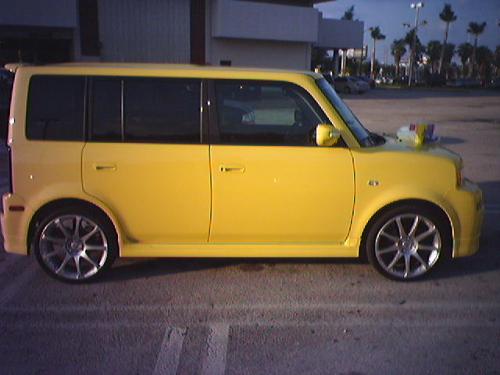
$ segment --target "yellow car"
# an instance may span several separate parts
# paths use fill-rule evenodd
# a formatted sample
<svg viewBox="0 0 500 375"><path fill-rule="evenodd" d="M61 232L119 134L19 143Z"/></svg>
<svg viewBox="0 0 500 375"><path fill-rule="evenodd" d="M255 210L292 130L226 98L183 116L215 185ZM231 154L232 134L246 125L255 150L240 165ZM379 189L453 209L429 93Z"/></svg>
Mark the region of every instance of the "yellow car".
<svg viewBox="0 0 500 375"><path fill-rule="evenodd" d="M483 210L480 188L462 176L462 158L448 150L432 145L417 147L367 131L321 75L305 72L170 65L97 63L17 67L9 123L8 140L11 168L11 190L3 196L2 229L7 252L35 255L44 270L62 281L81 282L99 277L117 257L366 257L384 276L399 280L409 280L424 276L446 258L467 256L477 251Z"/></svg>

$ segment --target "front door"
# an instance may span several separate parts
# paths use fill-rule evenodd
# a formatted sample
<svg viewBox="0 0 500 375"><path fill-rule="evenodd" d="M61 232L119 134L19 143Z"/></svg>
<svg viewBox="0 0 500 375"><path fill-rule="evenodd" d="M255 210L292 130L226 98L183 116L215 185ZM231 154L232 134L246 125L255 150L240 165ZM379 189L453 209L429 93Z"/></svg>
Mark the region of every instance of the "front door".
<svg viewBox="0 0 500 375"><path fill-rule="evenodd" d="M314 139L314 130L318 123L329 123L328 119L310 96L300 87L284 83L249 81L220 81L215 83L217 134L216 144L212 144L210 151L212 178L212 218L210 243L241 243L245 242L266 243L339 243L345 240L349 230L354 200L354 179L352 158L349 149L341 144L331 148L316 147Z"/></svg>

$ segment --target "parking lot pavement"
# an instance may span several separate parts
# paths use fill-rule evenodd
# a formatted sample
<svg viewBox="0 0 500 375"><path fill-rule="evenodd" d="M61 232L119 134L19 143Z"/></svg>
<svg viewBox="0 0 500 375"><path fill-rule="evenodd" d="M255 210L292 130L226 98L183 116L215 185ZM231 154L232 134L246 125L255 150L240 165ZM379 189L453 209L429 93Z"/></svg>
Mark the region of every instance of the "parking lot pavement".
<svg viewBox="0 0 500 375"><path fill-rule="evenodd" d="M466 174L480 184L486 195L486 213L480 252L469 258L458 259L437 270L430 278L419 282L403 283L389 281L376 274L368 265L356 260L180 260L176 259L121 261L101 281L87 285L71 286L51 280L38 268L33 259L0 252L0 374L361 374L500 374L500 224L500 95L472 93L400 92L401 98L392 92L377 90L359 97L347 96L346 100L363 122L374 131L393 133L399 126L418 121L435 122L445 145L463 155Z"/></svg>

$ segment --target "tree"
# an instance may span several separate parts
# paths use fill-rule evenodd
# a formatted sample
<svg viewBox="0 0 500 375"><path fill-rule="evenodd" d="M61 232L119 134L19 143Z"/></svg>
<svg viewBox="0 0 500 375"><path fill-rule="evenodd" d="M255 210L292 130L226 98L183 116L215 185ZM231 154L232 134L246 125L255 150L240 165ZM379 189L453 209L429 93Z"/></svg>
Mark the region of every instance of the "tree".
<svg viewBox="0 0 500 375"><path fill-rule="evenodd" d="M435 67L442 61L440 57L442 50L444 53L444 48L440 42L436 40L432 40L427 44L427 48L426 48L428 56L429 56L430 63L431 73L435 73Z"/></svg>
<svg viewBox="0 0 500 375"><path fill-rule="evenodd" d="M477 64L479 67L479 71L481 79L485 80L489 80L491 77L491 66L494 60L494 55L492 51L488 47L484 46L481 46L477 48L476 54Z"/></svg>
<svg viewBox="0 0 500 375"><path fill-rule="evenodd" d="M445 34L443 43L439 62L438 73L441 74L444 58L445 51L447 43L450 23L455 21L457 18L450 4L446 3L442 11L439 15L440 19L446 24L445 30Z"/></svg>
<svg viewBox="0 0 500 375"><path fill-rule="evenodd" d="M486 22L478 23L474 22L470 22L468 27L467 32L468 33L472 34L474 37L474 45L472 54L471 67L469 74L472 75L475 67L476 65L476 54L478 39L479 35L483 33L486 26Z"/></svg>
<svg viewBox="0 0 500 375"><path fill-rule="evenodd" d="M371 62L371 66L370 75L373 80L375 77L375 61L376 41L379 40L383 40L387 37L383 34L382 34L379 26L375 26L377 27L372 27L369 29L371 33L371 37L373 41L372 57Z"/></svg>
<svg viewBox="0 0 500 375"><path fill-rule="evenodd" d="M421 59L421 54L426 51L417 34L416 38L415 43L416 44L415 49L415 61L417 61ZM413 36L415 32L414 28L407 32L407 33L404 38L405 43L409 46L409 50L411 51L413 42Z"/></svg>
<svg viewBox="0 0 500 375"><path fill-rule="evenodd" d="M496 71L496 73L497 77L500 70L500 45L497 45L495 51L494 60L493 64L495 65Z"/></svg>
<svg viewBox="0 0 500 375"><path fill-rule="evenodd" d="M354 16L354 5L352 5L346 10L344 14L341 18L343 20L347 20L352 21Z"/></svg>
<svg viewBox="0 0 500 375"><path fill-rule="evenodd" d="M311 67L313 70L319 67L324 70L326 66L328 63L329 57L326 49L322 48L316 47L312 49L311 58Z"/></svg>
<svg viewBox="0 0 500 375"><path fill-rule="evenodd" d="M395 39L391 45L391 53L394 57L394 59L396 67L396 76L399 77L400 73L400 63L401 59L404 55L406 52L405 43L404 39Z"/></svg>
<svg viewBox="0 0 500 375"><path fill-rule="evenodd" d="M451 43L447 43L444 49L443 66L446 66L450 64L456 51L455 50L455 44Z"/></svg>
<svg viewBox="0 0 500 375"><path fill-rule="evenodd" d="M458 46L457 51L458 54L460 58L462 65L463 76L465 76L466 65L469 59L471 58L473 50L473 46L469 43L463 43Z"/></svg>

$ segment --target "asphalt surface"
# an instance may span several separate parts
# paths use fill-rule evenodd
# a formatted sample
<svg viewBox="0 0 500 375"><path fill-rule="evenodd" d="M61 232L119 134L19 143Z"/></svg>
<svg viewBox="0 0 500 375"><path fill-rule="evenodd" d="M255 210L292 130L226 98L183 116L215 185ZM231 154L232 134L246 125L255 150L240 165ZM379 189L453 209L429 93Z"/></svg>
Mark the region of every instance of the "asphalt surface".
<svg viewBox="0 0 500 375"><path fill-rule="evenodd" d="M376 90L361 96L345 96L347 102L366 126L375 131L394 133L399 126L418 121L437 123L443 144L463 155L466 175L480 184L486 196L486 214L480 251L477 255L449 262L424 281L408 283L391 282L378 275L368 264L355 260L159 260L119 261L106 277L94 284L73 286L54 281L43 273L32 258L0 253L0 374L329 374L500 374L500 93L473 91L416 91ZM5 162L0 165L0 187L6 188Z"/></svg>

